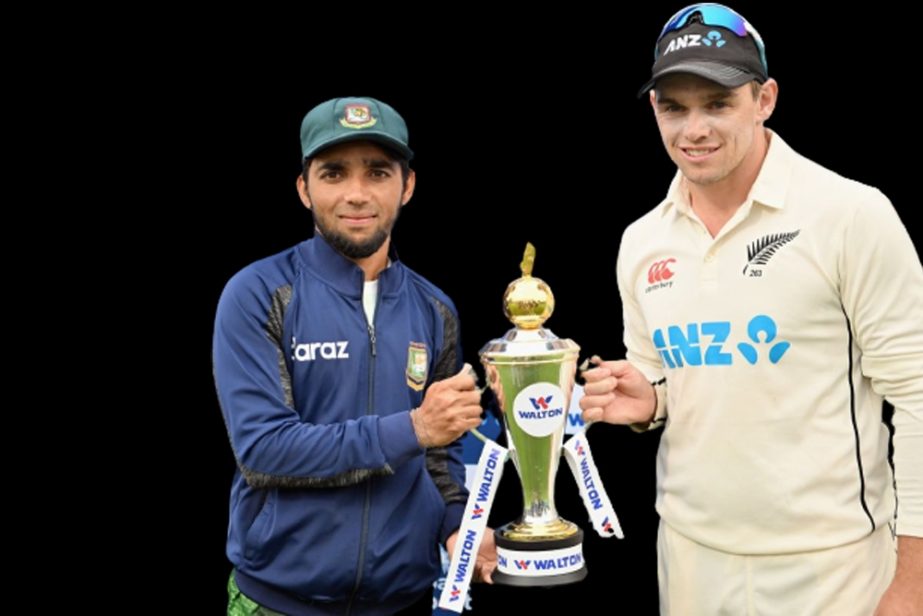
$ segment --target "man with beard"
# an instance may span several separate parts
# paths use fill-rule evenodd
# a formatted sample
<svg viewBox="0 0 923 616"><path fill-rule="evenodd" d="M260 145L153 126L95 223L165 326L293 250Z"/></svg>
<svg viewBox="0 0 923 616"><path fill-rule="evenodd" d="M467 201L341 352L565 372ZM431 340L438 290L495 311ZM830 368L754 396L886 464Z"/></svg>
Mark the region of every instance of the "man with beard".
<svg viewBox="0 0 923 616"><path fill-rule="evenodd" d="M372 98L340 98L321 103L305 116L301 129L304 170L297 180L298 195L314 217L316 237L244 268L229 281L218 304L214 336L214 370L219 400L238 467L232 484L227 555L235 567L229 582L229 614L431 614L432 584L440 572L439 542L452 551L467 496L459 436L480 424L480 398L468 366L463 367L456 308L444 293L400 262L391 245L391 232L400 208L410 200L416 185L405 122L393 108ZM489 582L496 556L491 534L486 532L474 575Z"/></svg>

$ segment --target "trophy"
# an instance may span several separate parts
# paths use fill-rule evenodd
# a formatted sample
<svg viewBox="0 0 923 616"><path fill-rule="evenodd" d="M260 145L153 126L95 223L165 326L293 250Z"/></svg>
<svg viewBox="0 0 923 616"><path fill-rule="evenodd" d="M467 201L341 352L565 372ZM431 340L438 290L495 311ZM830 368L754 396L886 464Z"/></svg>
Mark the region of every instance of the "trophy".
<svg viewBox="0 0 923 616"><path fill-rule="evenodd" d="M489 342L478 352L487 375L487 384L497 397L509 448L499 445L475 430L470 431L485 444L476 470L438 607L461 613L471 582L473 568L490 511L506 459L511 457L520 477L524 504L521 517L494 530L498 565L492 576L493 582L517 586L553 586L578 582L588 575L582 553L583 531L575 524L559 517L554 504L555 479L561 455L566 457L595 531L602 537L623 536L616 516L597 471L583 428L563 443L565 426L576 374L579 346L569 339L560 339L542 326L554 309L554 297L546 282L531 276L536 250L528 243L521 266L522 276L508 286L503 298L505 316L516 326L500 338Z"/></svg>
<svg viewBox="0 0 923 616"><path fill-rule="evenodd" d="M515 326L501 338L490 341L479 352L488 382L498 401L513 461L521 482L524 506L521 518L496 529L495 537L500 565L493 576L494 582L520 586L549 586L576 582L583 579L587 572L582 556L583 531L576 525L559 517L554 504L555 479L560 459L566 419L573 387L580 347L571 340L558 338L542 324L552 315L555 299L546 282L531 276L535 252L529 243L521 266L522 276L508 285L503 297L504 314ZM557 566L549 575L526 575L520 563L538 564L536 556Z"/></svg>

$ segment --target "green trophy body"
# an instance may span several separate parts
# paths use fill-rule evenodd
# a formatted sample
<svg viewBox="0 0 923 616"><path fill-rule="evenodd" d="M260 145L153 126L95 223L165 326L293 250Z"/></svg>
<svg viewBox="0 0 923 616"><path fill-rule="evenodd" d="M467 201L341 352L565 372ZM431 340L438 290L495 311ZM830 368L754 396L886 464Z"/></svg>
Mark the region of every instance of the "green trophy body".
<svg viewBox="0 0 923 616"><path fill-rule="evenodd" d="M510 284L504 297L504 310L515 326L502 338L491 341L481 349L480 356L487 375L487 382L495 394L503 413L504 425L513 460L521 481L524 507L520 518L495 530L499 566L493 576L494 582L522 586L551 586L579 581L587 575L582 555L582 530L573 523L559 518L554 503L555 478L561 455L565 424L575 377L579 348L573 341L559 338L541 326L553 310L554 298L546 283L531 276L528 248L522 277Z"/></svg>

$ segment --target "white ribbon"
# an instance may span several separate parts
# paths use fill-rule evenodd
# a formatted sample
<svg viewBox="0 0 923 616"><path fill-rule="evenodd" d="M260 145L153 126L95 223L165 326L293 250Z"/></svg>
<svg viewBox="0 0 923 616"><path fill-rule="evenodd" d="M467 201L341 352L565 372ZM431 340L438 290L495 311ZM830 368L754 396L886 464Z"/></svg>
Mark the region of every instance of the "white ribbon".
<svg viewBox="0 0 923 616"><path fill-rule="evenodd" d="M484 445L472 484L465 510L439 602L439 607L459 613L463 611L475 567L479 548L508 453L507 449L488 439L482 437Z"/></svg>
<svg viewBox="0 0 923 616"><path fill-rule="evenodd" d="M565 456L578 485L580 493L595 530L601 537L608 538L614 535L620 539L624 536L618 520L596 468L584 429L578 432L564 443L563 448Z"/></svg>

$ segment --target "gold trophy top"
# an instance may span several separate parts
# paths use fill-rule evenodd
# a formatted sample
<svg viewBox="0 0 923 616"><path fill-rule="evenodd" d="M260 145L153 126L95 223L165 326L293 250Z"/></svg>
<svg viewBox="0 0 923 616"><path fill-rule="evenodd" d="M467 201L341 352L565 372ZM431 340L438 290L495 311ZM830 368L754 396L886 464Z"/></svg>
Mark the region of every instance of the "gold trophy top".
<svg viewBox="0 0 923 616"><path fill-rule="evenodd" d="M535 248L531 243L527 243L523 259L520 266L522 276L509 284L503 296L503 307L505 316L518 328L526 330L532 330L540 328L551 315L554 309L555 302L553 294L549 286L543 280L531 276L535 258Z"/></svg>

